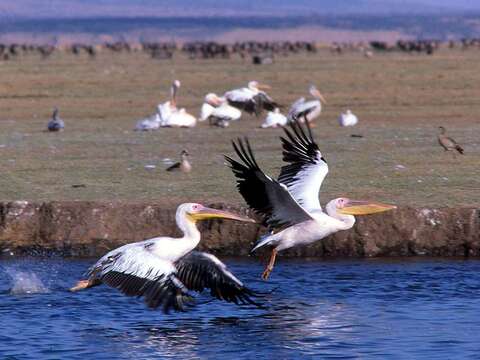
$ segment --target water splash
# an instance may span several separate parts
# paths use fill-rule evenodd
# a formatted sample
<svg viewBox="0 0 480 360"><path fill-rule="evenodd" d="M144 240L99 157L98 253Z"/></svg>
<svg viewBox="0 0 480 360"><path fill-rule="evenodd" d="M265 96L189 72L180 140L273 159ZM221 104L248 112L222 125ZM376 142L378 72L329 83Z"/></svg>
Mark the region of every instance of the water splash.
<svg viewBox="0 0 480 360"><path fill-rule="evenodd" d="M12 268L4 268L5 271L11 279L13 285L10 290L9 293L13 295L22 295L31 294L48 293L49 291L48 287L46 287L38 276L34 272L24 271L19 270Z"/></svg>

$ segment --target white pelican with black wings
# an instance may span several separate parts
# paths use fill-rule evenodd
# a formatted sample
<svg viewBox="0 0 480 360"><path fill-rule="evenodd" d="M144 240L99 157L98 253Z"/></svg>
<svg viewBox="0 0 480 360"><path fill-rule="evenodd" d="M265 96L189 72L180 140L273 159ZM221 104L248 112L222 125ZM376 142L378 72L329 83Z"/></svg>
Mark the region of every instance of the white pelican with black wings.
<svg viewBox="0 0 480 360"><path fill-rule="evenodd" d="M338 231L352 228L355 222L354 215L363 215L386 211L395 208L395 206L372 202L355 200L343 197L332 200L327 204L324 213L320 205L319 196L320 185L328 172L328 166L313 138L308 122L306 124L306 132L296 120L290 124L292 130L284 129L287 138L281 138L283 145L283 160L289 164L283 166L278 180L271 178L262 171L256 161L248 139L233 142L234 149L241 161L237 161L227 156L224 156L237 179L237 188L249 206L257 213L263 217L263 222L271 232L260 238L252 251L264 246L269 246L273 247L270 260L262 276L266 280L273 269L277 252L299 245L304 245L312 243Z"/></svg>
<svg viewBox="0 0 480 360"><path fill-rule="evenodd" d="M256 81L250 81L246 87L232 90L229 91L224 94L224 98L228 101L229 105L233 106L250 114L260 115L263 110L272 111L279 106L263 89L271 89L268 85L261 84Z"/></svg>
<svg viewBox="0 0 480 360"><path fill-rule="evenodd" d="M70 291L76 291L92 287L104 283L119 290L127 296L143 296L148 306L152 308L161 307L166 313L171 309L183 311L192 298L190 291L202 292L207 287L212 296L218 299L239 304L256 304L251 298L254 294L237 279L219 259L208 253L193 251L200 241L201 235L196 226L197 221L213 218L222 218L250 222L255 222L248 218L225 211L208 208L202 205L193 203L184 203L177 208L176 217L177 224L184 234L182 238L158 237L139 242L128 244L107 253L88 270L88 279L79 281Z"/></svg>

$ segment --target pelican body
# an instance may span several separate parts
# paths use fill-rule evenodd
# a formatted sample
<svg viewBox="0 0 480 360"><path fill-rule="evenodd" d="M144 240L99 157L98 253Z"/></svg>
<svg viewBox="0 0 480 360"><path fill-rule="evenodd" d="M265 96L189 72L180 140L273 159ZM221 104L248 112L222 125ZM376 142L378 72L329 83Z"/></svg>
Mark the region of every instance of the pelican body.
<svg viewBox="0 0 480 360"><path fill-rule="evenodd" d="M345 113L341 113L338 119L339 125L343 127L354 126L358 123L358 119L356 115L351 112L352 111L348 109Z"/></svg>
<svg viewBox="0 0 480 360"><path fill-rule="evenodd" d="M183 311L193 298L189 291L201 292L208 287L212 296L218 299L239 304L256 304L251 298L254 294L237 279L219 259L208 253L194 251L201 239L201 235L196 226L197 221L215 218L222 218L250 222L254 222L251 219L225 211L210 208L194 203L184 203L177 208L176 217L177 225L183 233L181 238L164 237L158 237L122 246L109 252L96 262L88 271L88 279L80 281L70 291L78 291L104 283L119 290L127 296L143 296L148 306L152 308L162 307L166 313L171 309Z"/></svg>
<svg viewBox="0 0 480 360"><path fill-rule="evenodd" d="M282 167L278 180L271 178L262 171L256 161L248 139L233 142L234 149L241 161L237 161L228 156L224 156L237 179L237 188L249 206L263 218L263 224L268 227L269 233L259 239L252 252L264 246L269 246L273 248L269 262L262 276L266 280L273 269L277 252L296 246L310 244L336 232L352 228L355 223L355 215L365 215L394 209L395 206L366 201L354 200L343 197L332 200L328 203L324 213L318 197L321 184L328 172L328 165L315 142L308 121L304 130L299 121L295 120L290 125L291 130L284 128L286 137L281 138L283 146L283 159L287 164Z"/></svg>
<svg viewBox="0 0 480 360"><path fill-rule="evenodd" d="M315 86L311 85L309 88L309 92L314 98L314 100L307 100L303 97L299 99L291 105L289 112L287 116L288 120L291 121L298 118L300 122L305 122L303 121L311 122L319 116L321 112L322 108L322 102L326 104L326 101L323 96Z"/></svg>
<svg viewBox="0 0 480 360"><path fill-rule="evenodd" d="M177 109L177 97L178 91L181 85L180 80L176 80L172 83L171 90L171 96L170 100L160 106L158 110L161 119L160 124L161 127L183 127L188 128L196 126L197 119L192 115L187 112L185 108Z"/></svg>
<svg viewBox="0 0 480 360"><path fill-rule="evenodd" d="M228 126L231 121L235 121L240 119L242 114L240 110L228 104L228 101L223 97L218 97L215 93L210 93L205 96L204 103L201 108L200 121L208 120L210 124L222 127Z"/></svg>
<svg viewBox="0 0 480 360"><path fill-rule="evenodd" d="M264 121L260 127L263 128L271 128L282 127L286 125L288 121L287 120L286 116L281 113L279 108L275 108L275 110L273 111L268 112L267 116Z"/></svg>
<svg viewBox="0 0 480 360"><path fill-rule="evenodd" d="M262 89L270 89L268 85L261 84L256 81L250 81L246 87L232 90L225 93L224 97L230 105L247 112L251 115L254 114L258 117L263 110L272 111L279 105Z"/></svg>
<svg viewBox="0 0 480 360"><path fill-rule="evenodd" d="M53 114L52 115L52 119L48 122L47 127L48 131L53 132L63 131L65 126L63 121L58 115L58 108L54 108Z"/></svg>

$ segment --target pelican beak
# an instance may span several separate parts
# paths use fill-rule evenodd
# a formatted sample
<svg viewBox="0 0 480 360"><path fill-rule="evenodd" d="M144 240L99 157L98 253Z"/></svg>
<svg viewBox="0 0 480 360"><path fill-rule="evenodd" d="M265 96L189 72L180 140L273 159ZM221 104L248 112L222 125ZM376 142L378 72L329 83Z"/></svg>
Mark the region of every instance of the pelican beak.
<svg viewBox="0 0 480 360"><path fill-rule="evenodd" d="M396 209L397 207L393 205L385 204L374 202L363 201L357 200L350 200L345 206L337 211L338 213L346 215L364 215L378 213L390 210Z"/></svg>
<svg viewBox="0 0 480 360"><path fill-rule="evenodd" d="M189 213L189 216L195 221L199 221L208 219L219 218L229 219L238 221L255 223L256 221L248 217L232 213L227 211L214 209L212 208L205 207L193 213Z"/></svg>
<svg viewBox="0 0 480 360"><path fill-rule="evenodd" d="M323 96L318 90L319 89L314 89L313 92L314 96L315 96L321 100L324 104L327 104L327 102Z"/></svg>
<svg viewBox="0 0 480 360"><path fill-rule="evenodd" d="M258 84L257 88L260 90L268 90L272 88L268 85L264 84Z"/></svg>

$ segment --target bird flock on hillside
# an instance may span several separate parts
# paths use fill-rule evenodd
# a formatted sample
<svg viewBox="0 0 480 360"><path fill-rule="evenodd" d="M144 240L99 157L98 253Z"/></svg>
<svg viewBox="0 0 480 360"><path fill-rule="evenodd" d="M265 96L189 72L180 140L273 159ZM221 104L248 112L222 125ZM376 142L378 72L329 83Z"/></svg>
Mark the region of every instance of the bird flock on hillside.
<svg viewBox="0 0 480 360"><path fill-rule="evenodd" d="M252 144L248 137L232 140L232 154L224 155L226 163L234 175L236 188L254 214L254 218L229 211L210 208L197 203L185 203L178 206L175 219L178 227L183 235L177 238L161 236L122 246L107 253L88 270L86 279L81 280L69 290L75 292L104 284L117 289L127 296L143 297L150 308L162 308L166 313L171 310L184 311L195 304L195 292L202 292L207 288L213 298L241 305L262 306L261 292L252 290L230 271L226 265L214 255L196 250L201 240L201 235L196 223L204 220L220 218L249 223L261 223L265 230L251 250L253 252L265 247L270 249L270 258L261 276L263 280L268 280L273 270L278 252L298 246L311 244L339 231L351 229L355 223L355 217L393 210L396 206L375 201L340 197L329 201L322 207L319 197L321 185L329 171L327 157L320 149L313 135L314 120L319 116L326 101L318 89L313 85L308 88L311 99L300 98L291 105L286 116L281 113L280 107L266 91L269 87L256 81L250 81L247 86L225 92L222 97L208 92L201 107L199 121L223 127L241 119L243 112L258 116L264 111L268 111L265 121L260 127L282 127L283 133L280 139L284 164L277 179L266 174L256 159ZM178 95L181 83L177 79L170 86L170 99L158 105L156 113L137 122L135 131L155 130L161 127L192 127L196 125L197 119L183 108L178 108ZM447 151L464 153L463 148L446 134L445 128L441 127L438 137L439 144ZM181 160L165 170L171 172L178 171L187 173L192 170L187 149L181 151ZM340 126L355 126L359 119L348 109L338 117ZM48 130L56 132L63 130L65 125L55 108L52 120L48 124Z"/></svg>

